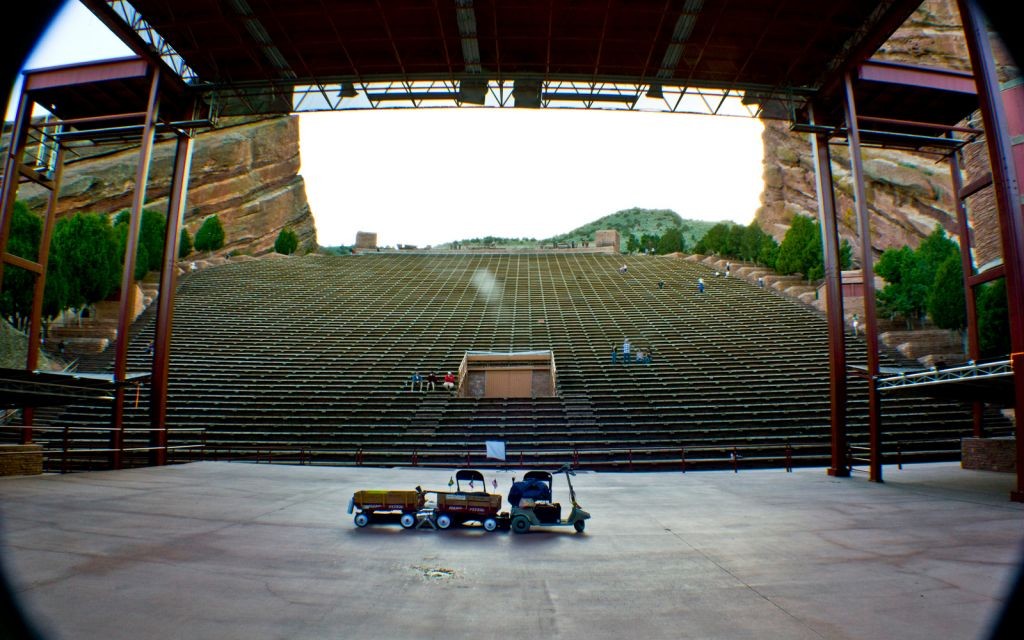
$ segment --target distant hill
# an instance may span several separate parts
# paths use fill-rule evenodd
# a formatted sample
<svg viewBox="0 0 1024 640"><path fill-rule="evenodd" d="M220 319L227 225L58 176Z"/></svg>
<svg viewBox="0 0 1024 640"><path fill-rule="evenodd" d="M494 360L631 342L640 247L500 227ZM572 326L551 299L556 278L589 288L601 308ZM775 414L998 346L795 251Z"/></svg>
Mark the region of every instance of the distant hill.
<svg viewBox="0 0 1024 640"><path fill-rule="evenodd" d="M530 238L508 238L489 236L482 238L465 239L437 245L433 248L451 248L456 245L466 247L489 247L516 248L576 242L578 246L584 241L594 242L597 230L614 229L620 231L620 250L625 250L628 238L632 235L639 239L645 235L658 237L670 228L681 227L686 246L691 247L717 222L683 219L674 211L665 209L652 209L632 208L613 213L565 233L541 240Z"/></svg>
<svg viewBox="0 0 1024 640"><path fill-rule="evenodd" d="M687 248L694 245L716 222L683 219L673 210L632 208L613 213L563 234L542 240L543 244L557 243L580 242L584 240L593 241L597 230L614 229L619 231L621 239L620 249L625 249L627 240L631 234L639 238L645 235L660 236L670 228L677 227L682 229Z"/></svg>

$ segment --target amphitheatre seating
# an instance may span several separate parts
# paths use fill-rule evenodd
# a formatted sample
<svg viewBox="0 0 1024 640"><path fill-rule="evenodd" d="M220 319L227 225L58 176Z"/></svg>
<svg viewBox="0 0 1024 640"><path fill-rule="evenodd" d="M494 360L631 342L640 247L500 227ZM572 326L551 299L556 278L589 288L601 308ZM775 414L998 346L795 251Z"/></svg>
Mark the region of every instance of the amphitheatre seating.
<svg viewBox="0 0 1024 640"><path fill-rule="evenodd" d="M560 252L549 254L368 254L353 256L310 256L227 264L183 276L177 295L168 400L168 428L202 428L205 434L171 432L170 445L205 444L208 454L243 453L254 447L288 456L300 447L313 463L457 465L484 464L484 441L504 439L512 464L558 464L574 459L589 468L678 468L684 455L689 468L728 466L735 446L745 465L783 465L788 454L795 464L827 464L829 452L828 350L825 321L818 312L737 278L716 278L706 265L665 257ZM409 391L411 373L456 371L466 350L514 351L551 348L555 355L559 395L549 398L455 398L443 390ZM883 435L887 453L899 448L903 461L956 459L960 438L971 433L967 407L926 399L884 399ZM851 443L867 442L867 406L865 382L851 377L848 418ZM128 446L145 447L148 401L146 390L129 394L126 416ZM149 369L146 348L152 335L153 314L147 311L133 327L128 369ZM109 407L71 406L54 423L85 428L109 423ZM611 350L625 339L654 354L650 365L611 363ZM75 430L76 448L104 448L106 433ZM851 363L866 360L862 343L848 345ZM704 295L696 291L698 276L708 284ZM992 420L997 428L1010 429L1008 422ZM40 439L62 435L39 430ZM624 260L629 272L617 272Z"/></svg>

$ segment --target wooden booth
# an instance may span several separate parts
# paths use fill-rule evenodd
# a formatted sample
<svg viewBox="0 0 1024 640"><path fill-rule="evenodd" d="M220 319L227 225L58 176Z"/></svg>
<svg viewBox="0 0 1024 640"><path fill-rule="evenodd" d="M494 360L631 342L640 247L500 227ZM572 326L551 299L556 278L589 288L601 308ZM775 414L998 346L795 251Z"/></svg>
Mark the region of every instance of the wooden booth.
<svg viewBox="0 0 1024 640"><path fill-rule="evenodd" d="M524 398L554 396L556 387L556 371L553 352L549 350L509 352L468 351L460 364L457 393L458 397L520 397Z"/></svg>

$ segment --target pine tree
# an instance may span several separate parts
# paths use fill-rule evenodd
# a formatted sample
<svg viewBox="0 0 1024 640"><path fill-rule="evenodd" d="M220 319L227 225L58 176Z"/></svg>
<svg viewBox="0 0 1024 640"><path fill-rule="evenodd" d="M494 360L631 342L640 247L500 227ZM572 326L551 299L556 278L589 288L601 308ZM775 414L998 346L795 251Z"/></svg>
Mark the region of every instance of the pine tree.
<svg viewBox="0 0 1024 640"><path fill-rule="evenodd" d="M205 219L195 236L194 242L194 246L197 251L214 251L223 247L225 242L225 233L218 216L214 215Z"/></svg>

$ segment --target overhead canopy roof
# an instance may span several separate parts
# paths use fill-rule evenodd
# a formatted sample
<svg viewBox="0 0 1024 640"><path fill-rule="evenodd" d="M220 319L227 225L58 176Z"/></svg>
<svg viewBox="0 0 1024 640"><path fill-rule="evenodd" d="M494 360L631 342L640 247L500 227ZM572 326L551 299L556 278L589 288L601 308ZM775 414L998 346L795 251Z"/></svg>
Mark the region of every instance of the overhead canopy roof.
<svg viewBox="0 0 1024 640"><path fill-rule="evenodd" d="M131 0L140 17L180 55L203 83L352 80L392 80L457 78L476 73L503 80L530 75L544 78L614 80L727 87L815 88L826 73L854 51L873 50L919 6L921 0L881 2L857 0L633 0L624 3L605 0L395 0L384 2L325 0ZM92 10L110 14L122 3L86 0Z"/></svg>
<svg viewBox="0 0 1024 640"><path fill-rule="evenodd" d="M467 80L615 83L752 91L759 95L806 96L818 90L836 70L873 52L920 5L920 0L863 1L859 0L637 0L393 0L382 2L327 0L134 0L130 3L82 0L138 52L155 52L189 82L207 87L255 91L260 87L326 86L341 83L441 81L454 87ZM286 107L289 101L250 100L249 108L267 111Z"/></svg>
<svg viewBox="0 0 1024 640"><path fill-rule="evenodd" d="M867 60L916 9L921 0L830 0L394 0L373 3L363 0L81 0L141 57L161 69L161 119L168 130L228 115L254 115L366 108L476 105L626 109L784 118L811 131L806 105L815 104L817 123L835 135L844 136L843 73L851 71L860 116L874 121L860 123L864 143L942 151L954 145L937 137L977 109L971 75ZM98 64L35 72L26 80L34 99L65 120L144 110L150 80L137 60L114 61L116 74ZM100 131L130 131L142 125L108 119L63 135L99 140ZM203 120L192 120L198 96ZM903 124L899 121L935 123L936 127Z"/></svg>

